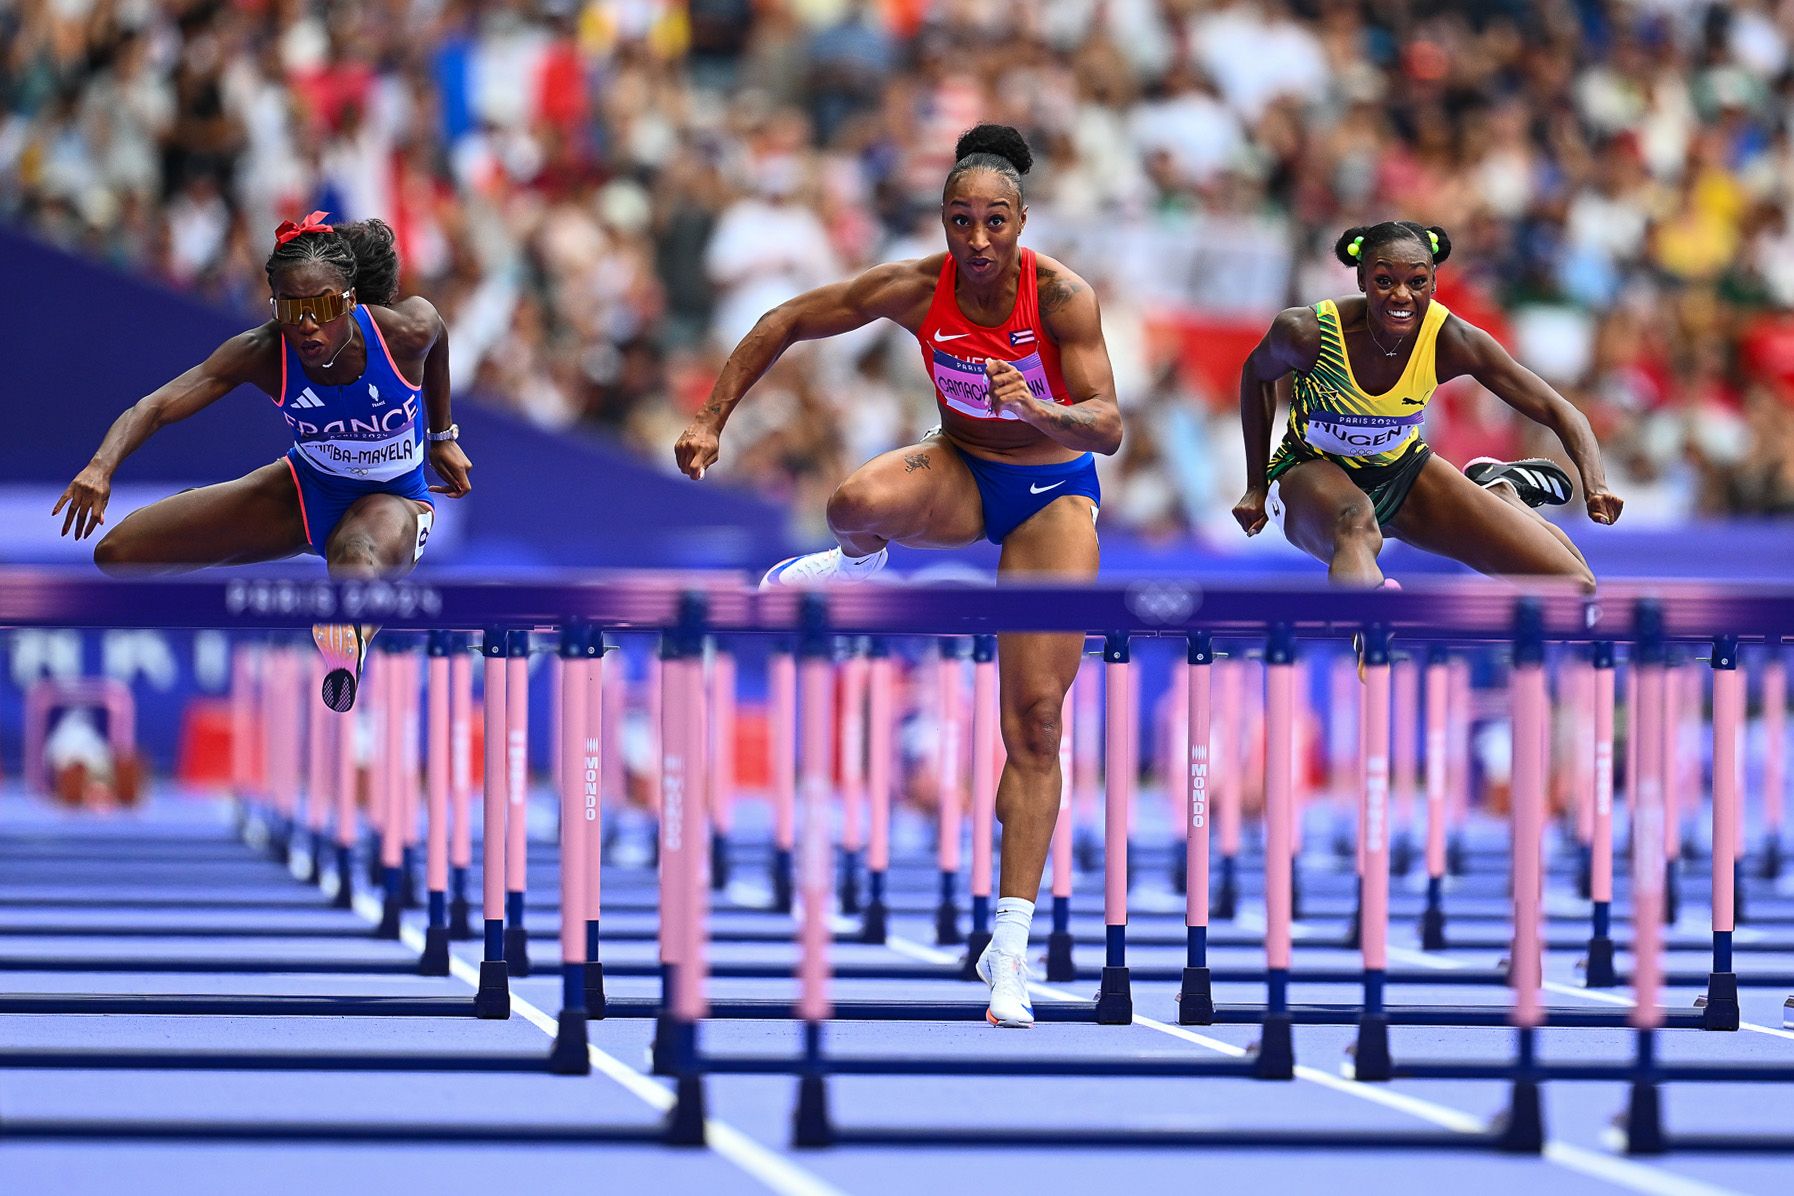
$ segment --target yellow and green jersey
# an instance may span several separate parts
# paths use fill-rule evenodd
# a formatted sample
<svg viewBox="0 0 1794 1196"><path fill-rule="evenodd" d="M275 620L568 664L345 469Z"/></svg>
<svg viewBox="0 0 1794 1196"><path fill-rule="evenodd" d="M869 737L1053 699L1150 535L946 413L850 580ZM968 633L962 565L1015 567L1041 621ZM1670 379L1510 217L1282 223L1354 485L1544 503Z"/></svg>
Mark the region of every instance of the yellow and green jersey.
<svg viewBox="0 0 1794 1196"><path fill-rule="evenodd" d="M1274 455L1268 471L1273 478L1297 460L1322 457L1350 471L1369 470L1373 475L1405 458L1420 442L1420 428L1427 404L1437 387L1436 350L1437 334L1450 313L1444 305L1434 300L1424 316L1404 372L1393 387L1378 396L1366 393L1354 376L1346 348L1339 311L1334 300L1323 300L1314 306L1320 329L1320 349L1311 370L1294 374L1287 436Z"/></svg>

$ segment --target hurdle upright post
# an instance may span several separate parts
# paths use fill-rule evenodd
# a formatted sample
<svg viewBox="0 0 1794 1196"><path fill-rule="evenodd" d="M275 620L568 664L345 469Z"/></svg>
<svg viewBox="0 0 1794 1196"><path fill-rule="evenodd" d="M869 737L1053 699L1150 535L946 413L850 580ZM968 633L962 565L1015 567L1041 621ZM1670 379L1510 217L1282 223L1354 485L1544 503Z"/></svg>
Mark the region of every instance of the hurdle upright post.
<svg viewBox="0 0 1794 1196"><path fill-rule="evenodd" d="M1129 820L1135 781L1131 746L1138 729L1133 708L1129 635L1123 631L1106 634L1104 646L1106 715L1104 855L1105 861L1105 955L1095 1013L1097 1024L1130 1024L1133 1013L1130 976L1126 958Z"/></svg>
<svg viewBox="0 0 1794 1196"><path fill-rule="evenodd" d="M1391 796L1393 832L1391 836L1390 865L1392 875L1405 878L1412 869L1416 796L1419 669L1413 657L1404 655L1392 663Z"/></svg>
<svg viewBox="0 0 1794 1196"><path fill-rule="evenodd" d="M1785 816L1787 671L1781 636L1773 635L1768 638L1762 678L1762 712L1765 744L1763 778L1763 817L1758 877L1772 881L1780 879L1784 868L1783 824Z"/></svg>
<svg viewBox="0 0 1794 1196"><path fill-rule="evenodd" d="M936 663L937 789L937 857L939 877L939 897L935 917L935 936L937 946L961 945L965 940L958 924L957 879L960 867L963 806L960 725L963 681L959 639L945 635L939 639L939 655Z"/></svg>
<svg viewBox="0 0 1794 1196"><path fill-rule="evenodd" d="M604 632L592 626L580 646L584 665L584 725L580 731L583 828L585 836L585 875L582 880L585 927L584 1003L589 1018L603 1018L607 1012L600 935L605 830L603 812L605 736L609 729L605 716L607 686L605 662L607 647Z"/></svg>
<svg viewBox="0 0 1794 1196"><path fill-rule="evenodd" d="M375 701L372 712L376 729L375 750L369 767L372 780L372 805L381 811L379 857L382 886L382 917L375 934L380 938L399 939L403 904L402 873L406 818L412 813L404 793L402 683L398 641L391 635L382 638L372 688Z"/></svg>
<svg viewBox="0 0 1794 1196"><path fill-rule="evenodd" d="M463 941L473 938L468 882L472 861L472 750L471 741L472 673L468 638L463 632L448 633L450 691L448 716L451 753L450 786L450 890L448 927L450 940Z"/></svg>
<svg viewBox="0 0 1794 1196"><path fill-rule="evenodd" d="M1073 955L1074 943L1071 927L1071 899L1073 886L1075 837L1074 788L1074 742L1076 734L1077 703L1074 692L1069 690L1063 699L1059 755L1061 778L1058 813L1050 846L1052 866L1052 909L1045 963L1046 978L1049 983L1075 982L1077 975Z"/></svg>
<svg viewBox="0 0 1794 1196"><path fill-rule="evenodd" d="M1588 988L1611 988L1617 984L1611 923L1613 892L1613 839L1615 660L1614 643L1599 640L1591 646L1590 659L1593 680L1592 741L1592 761L1582 766L1592 769L1591 828L1589 847L1589 889L1592 923L1586 958L1584 981Z"/></svg>
<svg viewBox="0 0 1794 1196"><path fill-rule="evenodd" d="M1450 728L1451 669L1447 650L1441 644L1430 647L1425 679L1425 796L1427 816L1425 849L1426 893L1420 929L1422 950L1443 951L1447 946L1443 892L1448 866L1448 791L1453 751L1449 744Z"/></svg>
<svg viewBox="0 0 1794 1196"><path fill-rule="evenodd" d="M475 1016L488 1019L508 1019L511 1010L505 954L505 868L507 837L506 766L506 632L501 628L487 628L480 644L483 661L483 817L482 840L483 952L475 1001Z"/></svg>
<svg viewBox="0 0 1794 1196"><path fill-rule="evenodd" d="M560 757L555 773L560 787L560 931L562 998L556 1036L547 1060L551 1073L583 1075L591 1071L585 991L586 952L584 895L588 844L585 736L588 662L584 652L593 630L571 619L562 625L559 646L558 745Z"/></svg>
<svg viewBox="0 0 1794 1196"><path fill-rule="evenodd" d="M450 771L451 736L449 724L450 682L449 656L454 643L450 632L431 631L427 641L428 663L426 778L427 810L426 839L426 883L428 894L428 924L419 966L420 975L447 976L450 970L447 889L449 861L448 792L451 784Z"/></svg>
<svg viewBox="0 0 1794 1196"><path fill-rule="evenodd" d="M840 863L839 910L844 915L861 914L860 875L864 854L866 830L866 716L869 666L859 638L847 642L846 655L840 666L839 763L842 814Z"/></svg>
<svg viewBox="0 0 1794 1196"><path fill-rule="evenodd" d="M780 644L770 655L768 664L769 682L769 757L774 815L773 850L770 867L773 911L788 914L793 910L793 858L795 839L796 771L795 739L796 723L796 664L789 645Z"/></svg>
<svg viewBox="0 0 1794 1196"><path fill-rule="evenodd" d="M970 885L971 919L961 971L962 979L977 980L977 962L991 940L996 792L995 759L1000 730L997 687L996 638L993 634L973 636L973 689L971 775L971 872Z"/></svg>
<svg viewBox="0 0 1794 1196"><path fill-rule="evenodd" d="M882 636L870 639L868 670L866 789L868 800L868 896L862 912L861 942L883 944L888 934L888 907L886 901L886 886L890 857L892 759L895 737L895 663L890 655L887 641Z"/></svg>
<svg viewBox="0 0 1794 1196"><path fill-rule="evenodd" d="M1176 772L1184 791L1183 821L1185 837L1186 958L1177 999L1179 1025L1211 1025L1214 1016L1211 977L1207 954L1210 913L1211 742L1212 718L1211 704L1214 656L1212 636L1207 631L1191 633L1187 645L1187 748ZM1166 785L1173 784L1173 775L1166 775Z"/></svg>
<svg viewBox="0 0 1794 1196"><path fill-rule="evenodd" d="M804 898L800 937L799 994L797 1013L803 1024L803 1062L793 1123L793 1146L820 1147L832 1144L834 1135L829 1116L822 1053L825 1021L832 1011L828 996L830 880L828 840L828 804L831 775L832 668L825 631L826 609L821 595L805 595L799 612L803 627L800 639L802 702L800 710L803 833L800 875Z"/></svg>
<svg viewBox="0 0 1794 1196"><path fill-rule="evenodd" d="M1707 1030L1734 1031L1740 1028L1738 981L1733 965L1733 937L1735 929L1735 899L1738 889L1737 849L1740 819L1740 745L1744 721L1744 674L1739 668L1739 641L1736 635L1723 634L1713 637L1710 661L1713 677L1712 772L1712 846L1711 903L1713 954L1702 1024Z"/></svg>
<svg viewBox="0 0 1794 1196"><path fill-rule="evenodd" d="M1655 1035L1664 1018L1659 999L1663 983L1662 953L1666 871L1663 865L1665 756L1661 751L1647 750L1666 732L1664 699L1666 659L1662 610L1654 601L1641 600L1635 609L1635 721L1630 730L1642 746L1638 756L1639 771L1631 788L1631 876L1633 905L1634 1003L1630 1019L1636 1033L1635 1067L1623 1123L1627 1154L1662 1154L1667 1145L1662 1129L1660 1093L1656 1071Z"/></svg>
<svg viewBox="0 0 1794 1196"><path fill-rule="evenodd" d="M709 722L711 741L709 746L710 840L709 882L714 891L723 892L730 880L730 836L732 831L735 777L735 706L737 677L734 653L725 645L717 641L709 660Z"/></svg>
<svg viewBox="0 0 1794 1196"><path fill-rule="evenodd" d="M1291 967L1293 883L1293 749L1295 710L1295 639L1290 625L1279 623L1270 627L1265 654L1265 921L1267 1000L1253 1073L1261 1079L1294 1079L1292 1022L1288 995Z"/></svg>
<svg viewBox="0 0 1794 1196"><path fill-rule="evenodd" d="M333 738L335 779L335 850L334 859L335 889L331 902L333 908L349 909L353 907L355 886L353 854L358 837L356 734L358 715L355 709L343 712L332 712L335 731Z"/></svg>
<svg viewBox="0 0 1794 1196"><path fill-rule="evenodd" d="M1536 1066L1536 1031L1545 1018L1540 994L1543 977L1542 899L1543 895L1543 844L1545 825L1545 736L1548 716L1543 609L1537 599L1523 598L1516 604L1511 687L1512 786L1514 939L1510 956L1510 978L1514 991L1513 1019L1518 1057L1498 1146L1504 1152L1536 1154L1543 1150L1545 1140L1539 1076Z"/></svg>
<svg viewBox="0 0 1794 1196"><path fill-rule="evenodd" d="M1358 831L1360 942L1363 959L1363 998L1352 1062L1353 1077L1362 1081L1387 1081L1392 1074L1387 1015L1384 1003L1388 964L1390 732L1391 673L1388 628L1374 623L1362 632L1365 672L1359 729L1363 753L1357 776L1359 787Z"/></svg>
<svg viewBox="0 0 1794 1196"><path fill-rule="evenodd" d="M704 911L708 893L705 877L709 838L706 822L706 691L703 660L707 606L702 594L691 592L681 596L677 625L663 636L662 665L661 805L660 870L662 899L661 926L666 982L654 1046L654 1072L675 1076L675 1100L665 1124L664 1140L668 1145L701 1146L705 1141L705 1104L698 1048L698 1023L704 1012Z"/></svg>
<svg viewBox="0 0 1794 1196"><path fill-rule="evenodd" d="M1211 791L1220 837L1220 876L1210 913L1213 919L1231 921L1237 916L1238 894L1237 868L1241 842L1246 782L1246 740L1249 723L1244 706L1246 662L1229 657L1219 665L1222 694L1219 719L1219 754L1210 776L1216 780Z"/></svg>
<svg viewBox="0 0 1794 1196"><path fill-rule="evenodd" d="M323 709L304 702L307 745L305 788L307 836L307 861L304 881L314 887L321 882L329 813L330 777L333 773L329 738L334 726ZM314 658L312 667L304 671L309 686L315 689L321 683L325 670L321 658Z"/></svg>
<svg viewBox="0 0 1794 1196"><path fill-rule="evenodd" d="M511 975L521 977L530 975L525 914L527 886L529 759L528 669L531 633L526 629L510 629L505 644L505 718L503 744L503 776L507 812L504 869L506 892L504 959Z"/></svg>

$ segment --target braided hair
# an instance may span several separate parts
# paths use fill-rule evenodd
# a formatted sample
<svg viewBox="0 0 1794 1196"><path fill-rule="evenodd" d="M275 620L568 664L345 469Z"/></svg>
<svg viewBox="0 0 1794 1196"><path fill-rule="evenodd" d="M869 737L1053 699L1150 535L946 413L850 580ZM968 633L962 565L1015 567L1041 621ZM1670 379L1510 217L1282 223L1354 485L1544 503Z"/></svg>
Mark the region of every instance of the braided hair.
<svg viewBox="0 0 1794 1196"><path fill-rule="evenodd" d="M959 177L974 170L990 170L1007 179L1015 188L1019 200L1022 196L1022 176L1028 173L1033 163L1033 156L1022 134L1011 126L983 122L962 134L955 145L955 162L947 177L943 191L950 190Z"/></svg>
<svg viewBox="0 0 1794 1196"><path fill-rule="evenodd" d="M276 270L290 266L315 262L335 267L356 291L358 301L365 304L389 305L398 297L399 263L393 229L378 217L332 227L328 230L307 231L278 244L267 260L265 268L271 289Z"/></svg>
<svg viewBox="0 0 1794 1196"><path fill-rule="evenodd" d="M1373 258L1376 251L1385 245L1412 240L1429 253L1432 263L1436 266L1446 261L1451 252L1451 241L1444 229L1436 226L1427 227L1411 221L1386 221L1375 225L1349 227L1339 238L1334 248L1335 255L1345 266L1357 268Z"/></svg>

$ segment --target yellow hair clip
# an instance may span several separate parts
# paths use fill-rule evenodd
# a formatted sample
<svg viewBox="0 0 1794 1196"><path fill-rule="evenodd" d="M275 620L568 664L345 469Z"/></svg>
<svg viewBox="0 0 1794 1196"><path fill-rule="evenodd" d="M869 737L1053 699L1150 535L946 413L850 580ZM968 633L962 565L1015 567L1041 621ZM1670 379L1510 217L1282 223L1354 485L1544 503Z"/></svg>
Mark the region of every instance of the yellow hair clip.
<svg viewBox="0 0 1794 1196"><path fill-rule="evenodd" d="M1439 239L1437 233L1430 229L1426 231L1431 245L1432 254L1437 255L1439 248Z"/></svg>
<svg viewBox="0 0 1794 1196"><path fill-rule="evenodd" d="M1361 256L1361 247L1364 240L1364 235L1359 235L1352 240L1347 249L1348 254L1356 259Z"/></svg>

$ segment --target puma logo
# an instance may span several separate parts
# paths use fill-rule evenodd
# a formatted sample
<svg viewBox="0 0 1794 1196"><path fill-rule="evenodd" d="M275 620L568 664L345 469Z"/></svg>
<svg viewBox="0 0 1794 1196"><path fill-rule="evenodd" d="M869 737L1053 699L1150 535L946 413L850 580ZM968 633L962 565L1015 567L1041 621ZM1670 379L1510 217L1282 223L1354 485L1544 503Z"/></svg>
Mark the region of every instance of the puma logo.
<svg viewBox="0 0 1794 1196"><path fill-rule="evenodd" d="M1400 400L1404 405L1415 406L1423 406L1426 401L1422 399L1410 398L1404 398Z"/></svg>

